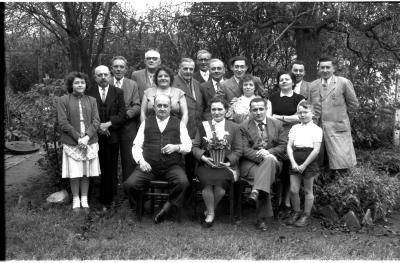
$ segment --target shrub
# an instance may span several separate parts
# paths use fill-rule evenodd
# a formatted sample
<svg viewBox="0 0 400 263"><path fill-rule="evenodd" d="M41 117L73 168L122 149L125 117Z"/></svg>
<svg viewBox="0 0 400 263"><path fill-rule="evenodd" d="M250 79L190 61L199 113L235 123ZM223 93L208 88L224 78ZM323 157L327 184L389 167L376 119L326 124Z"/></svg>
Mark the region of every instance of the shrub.
<svg viewBox="0 0 400 263"><path fill-rule="evenodd" d="M400 180L400 148L395 146L389 148L380 148L372 151L370 150L357 150L357 158L359 163L370 163L374 169L374 170L379 171L383 171L389 173L390 176L397 176Z"/></svg>
<svg viewBox="0 0 400 263"><path fill-rule="evenodd" d="M35 84L29 91L8 96L10 113L7 117L11 119L6 130L9 134L21 134L28 135L30 140L39 143L44 149L46 153L46 159L39 162L45 170L50 171L54 177L54 183L57 185L62 182L60 174L61 170L61 149L59 146L60 135L58 130L57 119L56 105L58 97L66 93L66 89L62 79L48 81L50 82L46 84Z"/></svg>
<svg viewBox="0 0 400 263"><path fill-rule="evenodd" d="M353 210L359 218L363 217L367 209L370 208L376 220L381 218L385 219L387 214L400 203L400 180L395 177L391 177L385 172L378 172L373 169L370 164L366 164L361 167L357 167L347 175L336 178L322 188L316 186L317 201L319 205L325 205L330 204L341 217L350 210Z"/></svg>

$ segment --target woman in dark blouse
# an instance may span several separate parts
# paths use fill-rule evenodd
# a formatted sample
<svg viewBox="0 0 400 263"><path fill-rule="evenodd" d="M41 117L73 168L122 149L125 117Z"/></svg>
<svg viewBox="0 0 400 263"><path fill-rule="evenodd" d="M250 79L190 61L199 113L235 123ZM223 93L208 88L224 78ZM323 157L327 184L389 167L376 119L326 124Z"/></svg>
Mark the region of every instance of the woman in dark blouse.
<svg viewBox="0 0 400 263"><path fill-rule="evenodd" d="M295 75L287 71L282 71L277 74L277 83L279 88L277 92L273 93L269 98L267 103L270 116L282 122L284 130L287 136L291 127L299 122L298 115L296 114L297 110L297 106L305 97L294 92L294 88L296 84L296 80ZM290 162L288 159L283 161L282 170L280 176L281 182L283 186L283 204L281 204L280 215L282 218L286 218L290 212L290 178L289 174Z"/></svg>

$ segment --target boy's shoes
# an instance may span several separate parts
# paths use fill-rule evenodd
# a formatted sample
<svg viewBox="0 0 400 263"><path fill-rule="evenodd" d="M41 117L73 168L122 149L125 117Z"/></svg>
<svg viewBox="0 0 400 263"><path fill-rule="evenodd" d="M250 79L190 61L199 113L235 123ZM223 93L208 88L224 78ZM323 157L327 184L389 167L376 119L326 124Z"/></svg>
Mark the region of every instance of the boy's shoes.
<svg viewBox="0 0 400 263"><path fill-rule="evenodd" d="M307 225L308 225L309 221L309 216L305 214L304 214L293 224L298 227L303 227Z"/></svg>
<svg viewBox="0 0 400 263"><path fill-rule="evenodd" d="M291 216L290 216L286 222L287 225L292 225L301 217L302 213L299 211L294 211Z"/></svg>
<svg viewBox="0 0 400 263"><path fill-rule="evenodd" d="M268 229L266 222L263 220L259 220L261 221L258 221L256 225L257 229L261 230L262 232L266 232Z"/></svg>

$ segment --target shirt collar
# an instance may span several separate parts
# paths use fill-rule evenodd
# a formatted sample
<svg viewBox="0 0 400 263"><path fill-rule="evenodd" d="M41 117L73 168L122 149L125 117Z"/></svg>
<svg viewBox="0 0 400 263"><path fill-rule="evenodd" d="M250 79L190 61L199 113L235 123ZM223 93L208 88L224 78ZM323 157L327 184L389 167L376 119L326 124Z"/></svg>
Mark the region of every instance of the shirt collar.
<svg viewBox="0 0 400 263"><path fill-rule="evenodd" d="M170 117L169 115L166 119L162 120L160 119L156 116L157 123L159 123L168 122Z"/></svg>
<svg viewBox="0 0 400 263"><path fill-rule="evenodd" d="M109 86L108 84L105 88L106 92L107 90L108 92ZM102 91L103 88L100 86L98 86L99 91Z"/></svg>
<svg viewBox="0 0 400 263"><path fill-rule="evenodd" d="M235 76L234 77L235 81L239 84L241 80L239 79Z"/></svg>
<svg viewBox="0 0 400 263"><path fill-rule="evenodd" d="M322 79L322 84L326 84L329 85L332 81L333 76L332 76L325 81L325 79Z"/></svg>
<svg viewBox="0 0 400 263"><path fill-rule="evenodd" d="M121 87L124 80L124 77L123 77L119 80L116 80L118 79L114 78L114 86L116 86L117 81L119 81L119 82L121 85Z"/></svg>
<svg viewBox="0 0 400 263"><path fill-rule="evenodd" d="M266 116L262 122L265 126L266 124ZM257 127L259 123L259 122L255 120L254 121L256 125Z"/></svg>
<svg viewBox="0 0 400 263"><path fill-rule="evenodd" d="M223 127L225 126L225 119L221 120L223 121L217 122L216 121L212 119L211 124L212 122L212 125L224 126Z"/></svg>
<svg viewBox="0 0 400 263"><path fill-rule="evenodd" d="M200 69L200 74L204 77L208 77L209 75L209 71L208 70L206 71L201 71Z"/></svg>
<svg viewBox="0 0 400 263"><path fill-rule="evenodd" d="M284 96L288 97L292 97L294 93L294 91L292 90L288 93L290 94L283 94L281 90L280 95L280 97L284 97Z"/></svg>

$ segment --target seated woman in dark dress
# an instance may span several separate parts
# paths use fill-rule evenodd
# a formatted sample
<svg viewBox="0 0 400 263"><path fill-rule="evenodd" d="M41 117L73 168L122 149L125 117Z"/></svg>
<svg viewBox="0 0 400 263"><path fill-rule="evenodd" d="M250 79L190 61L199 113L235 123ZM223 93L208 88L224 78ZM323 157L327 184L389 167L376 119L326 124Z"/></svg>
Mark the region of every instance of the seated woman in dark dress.
<svg viewBox="0 0 400 263"><path fill-rule="evenodd" d="M205 219L206 226L210 227L213 223L215 215L215 210L219 202L225 194L231 180L237 179L236 172L241 154L242 147L240 130L238 125L228 120L225 120L225 114L229 107L228 103L223 98L215 97L209 101L212 120L205 121L198 128L196 136L193 144L192 151L195 158L199 161L199 165L197 169L197 176L202 186L202 195L206 206ZM227 144L230 145L229 149L225 149L225 158L218 166L210 156L209 142L206 138L211 138L214 130L217 138L223 138L225 134Z"/></svg>
<svg viewBox="0 0 400 263"><path fill-rule="evenodd" d="M269 111L273 118L281 121L285 132L287 136L292 126L300 122L297 113L297 106L305 97L294 92L294 88L296 84L296 78L293 73L286 71L282 71L277 74L277 83L279 88L277 92L273 93L269 98L267 102ZM288 159L283 161L283 164L280 178L283 186L283 202L280 216L284 218L288 216L290 211L290 197L289 193L290 189L290 178L289 174L290 162Z"/></svg>

